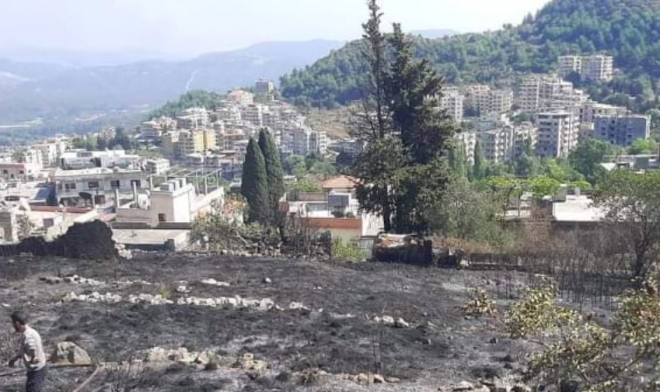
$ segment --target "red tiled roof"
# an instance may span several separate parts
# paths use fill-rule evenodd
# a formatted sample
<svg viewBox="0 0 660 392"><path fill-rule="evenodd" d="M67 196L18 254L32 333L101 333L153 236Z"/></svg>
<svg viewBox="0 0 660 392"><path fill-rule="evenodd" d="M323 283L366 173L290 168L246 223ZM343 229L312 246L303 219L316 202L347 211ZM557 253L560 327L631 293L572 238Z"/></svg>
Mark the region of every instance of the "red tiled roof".
<svg viewBox="0 0 660 392"><path fill-rule="evenodd" d="M354 188L359 184L359 180L353 177L342 175L330 179L326 181L322 184L323 189L350 189Z"/></svg>
<svg viewBox="0 0 660 392"><path fill-rule="evenodd" d="M306 225L310 228L321 229L349 229L360 230L362 227L362 220L355 218L301 218L302 223Z"/></svg>

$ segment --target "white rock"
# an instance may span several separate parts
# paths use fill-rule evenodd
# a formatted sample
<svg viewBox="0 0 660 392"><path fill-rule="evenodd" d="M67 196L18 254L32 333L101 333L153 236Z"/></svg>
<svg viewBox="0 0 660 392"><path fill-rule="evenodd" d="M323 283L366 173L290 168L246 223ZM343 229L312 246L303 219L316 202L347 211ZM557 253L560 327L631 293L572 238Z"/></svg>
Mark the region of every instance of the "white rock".
<svg viewBox="0 0 660 392"><path fill-rule="evenodd" d="M395 320L393 317L389 316L383 316L382 319L382 323L386 325L393 325L395 324Z"/></svg>

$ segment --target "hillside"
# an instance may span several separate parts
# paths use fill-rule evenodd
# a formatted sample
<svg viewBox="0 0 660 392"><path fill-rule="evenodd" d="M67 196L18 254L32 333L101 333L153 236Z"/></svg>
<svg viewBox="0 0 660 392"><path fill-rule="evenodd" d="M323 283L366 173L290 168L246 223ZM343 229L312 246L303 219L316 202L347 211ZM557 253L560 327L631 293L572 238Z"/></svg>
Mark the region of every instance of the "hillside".
<svg viewBox="0 0 660 392"><path fill-rule="evenodd" d="M70 118L92 113L104 113L111 110L138 110L150 106L159 105L189 90L199 89L222 91L239 86L251 85L259 78L275 79L297 67L304 67L342 44L330 41L311 41L307 42L276 42L264 43L240 50L207 54L191 60L178 62L150 61L114 66L76 67L64 67L60 65L25 63L0 60L0 124L12 121L22 121L40 117L48 119Z"/></svg>
<svg viewBox="0 0 660 392"><path fill-rule="evenodd" d="M553 0L534 16L529 14L519 26L504 26L503 30L480 34L464 34L436 39L427 39L417 36L410 36L414 43L416 56L433 62L450 83L495 83L521 72L543 73L555 68L558 55L573 54L607 53L614 56L616 66L626 74L626 84L615 80L607 93L625 92L641 90L640 96L656 87L652 81L660 75L660 2L656 0ZM343 104L359 98L360 75L363 69L359 56L359 42L353 42L304 69L295 71L281 79L282 94L300 104L330 107L337 104Z"/></svg>

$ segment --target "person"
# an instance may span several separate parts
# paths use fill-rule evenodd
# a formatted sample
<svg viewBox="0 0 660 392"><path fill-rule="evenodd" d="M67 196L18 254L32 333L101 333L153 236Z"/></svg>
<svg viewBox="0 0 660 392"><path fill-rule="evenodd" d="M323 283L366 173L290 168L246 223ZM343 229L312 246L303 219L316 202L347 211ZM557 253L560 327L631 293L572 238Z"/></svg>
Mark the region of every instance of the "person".
<svg viewBox="0 0 660 392"><path fill-rule="evenodd" d="M27 370L26 392L39 392L41 391L47 375L46 356L44 352L41 338L38 332L28 325L28 318L24 312L15 312L11 314L11 321L16 332L23 335L20 341L20 346L19 353L9 361L9 366L13 368L19 360L22 360Z"/></svg>

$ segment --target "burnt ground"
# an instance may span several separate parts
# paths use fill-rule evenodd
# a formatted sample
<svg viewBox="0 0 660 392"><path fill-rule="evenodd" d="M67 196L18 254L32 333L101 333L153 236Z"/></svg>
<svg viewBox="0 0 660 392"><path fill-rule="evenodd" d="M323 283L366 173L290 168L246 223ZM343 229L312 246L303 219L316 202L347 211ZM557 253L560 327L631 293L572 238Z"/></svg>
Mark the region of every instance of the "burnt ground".
<svg viewBox="0 0 660 392"><path fill-rule="evenodd" d="M17 258L0 260L0 320L7 320L12 307L24 307L31 315L48 348L64 340L74 341L86 350L96 362L114 362L144 357L144 351L156 347L172 349L185 347L191 351L215 350L223 357L234 360L247 352L268 363L268 368L258 373L228 368L206 371L184 366L171 366L154 375L157 386L145 382L124 390L152 391L293 391L303 387L288 375L308 369L320 369L330 374L324 381L307 388L320 391L437 391L439 387L454 385L462 380L477 381L482 377L515 375L519 367L517 360L528 348L523 343L507 339L495 318L466 318L462 309L468 298L468 289L478 287L489 291L502 313L531 277L517 272L461 271L377 263L341 264L300 261L176 254L143 254L124 262L102 262L49 258ZM94 292L122 294L163 294L174 301L181 296L270 298L285 309L292 302L302 302L309 310L277 310L263 311L213 308L188 305L165 305L82 303L62 303L66 293L87 294ZM68 370L51 370L46 391L71 391L91 372L89 368ZM371 373L402 379L400 383L363 386L331 375ZM109 283L100 287L63 283L51 285L40 281L40 277L73 274ZM412 327L399 329L372 322L370 318L384 315L404 319ZM19 377L0 377L0 391L21 391L23 378ZM217 287L199 283L207 277L230 283L231 287ZM114 376L101 374L88 390L94 390ZM115 285L121 280L142 280L153 284ZM189 294L176 293L180 281L188 281ZM0 374L10 370L3 367L7 358L1 358ZM11 328L8 321L2 330Z"/></svg>

